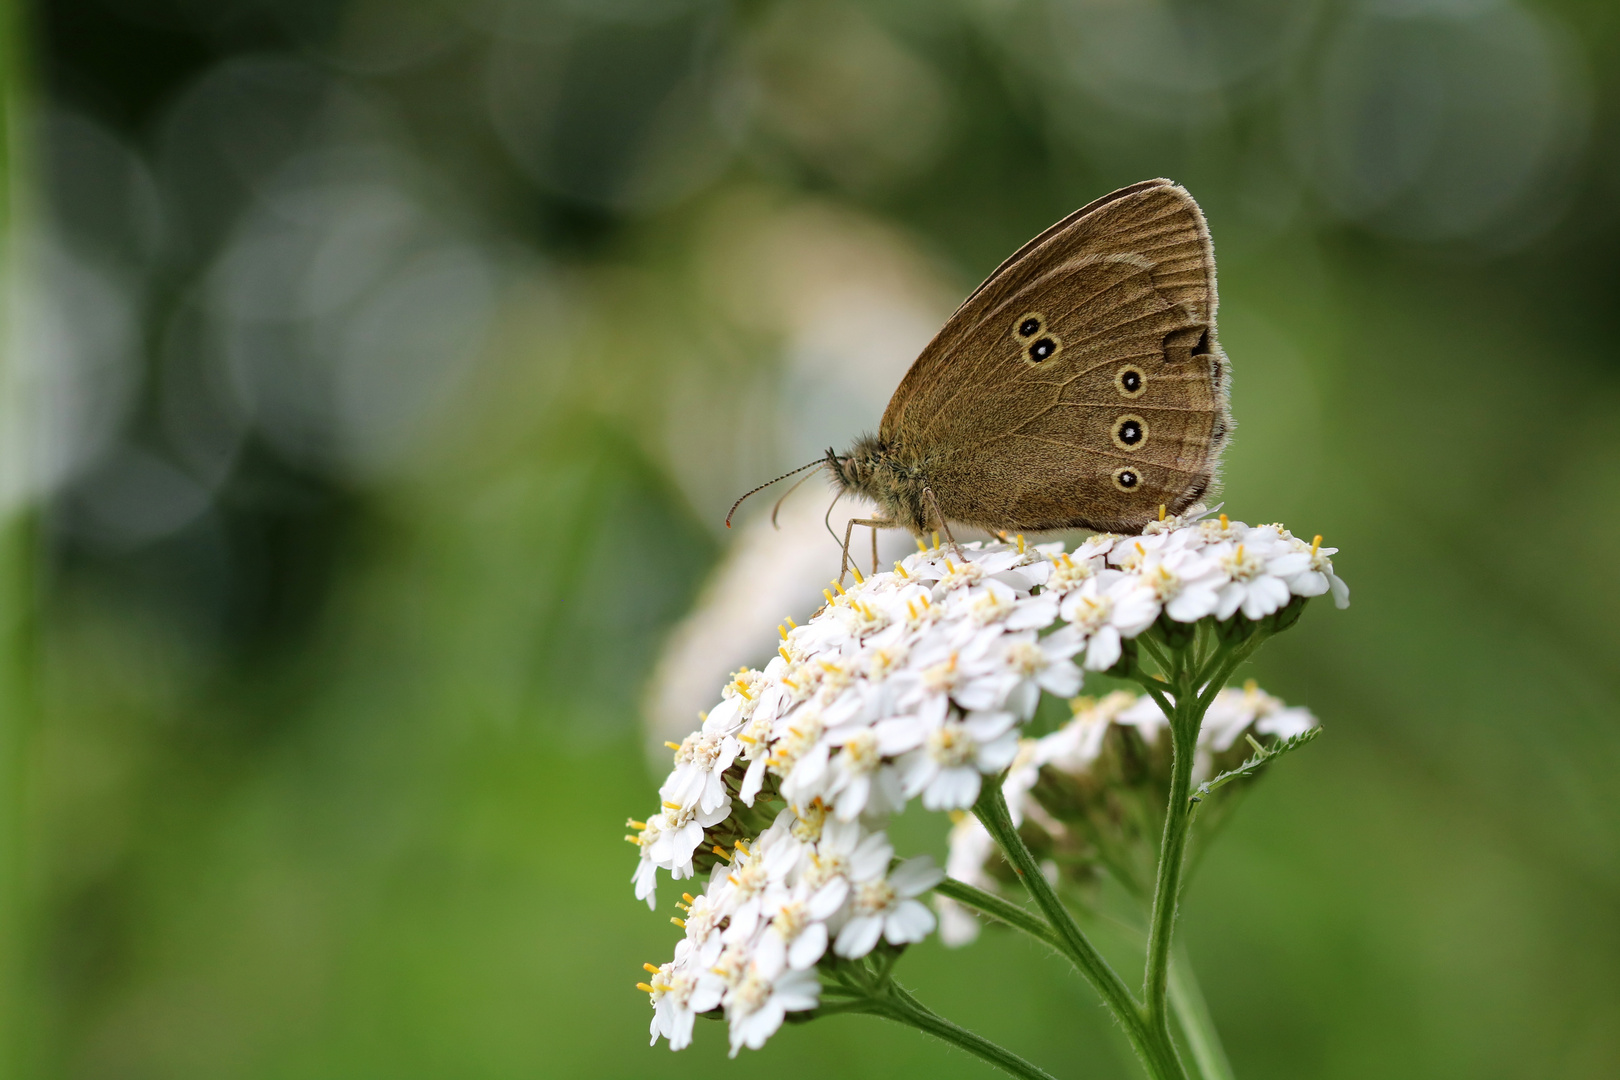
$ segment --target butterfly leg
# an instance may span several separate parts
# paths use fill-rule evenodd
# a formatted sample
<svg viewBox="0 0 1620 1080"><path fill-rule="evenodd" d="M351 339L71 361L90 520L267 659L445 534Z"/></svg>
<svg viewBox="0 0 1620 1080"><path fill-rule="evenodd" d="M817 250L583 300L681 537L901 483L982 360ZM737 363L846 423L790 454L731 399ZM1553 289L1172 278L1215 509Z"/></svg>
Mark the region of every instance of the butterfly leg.
<svg viewBox="0 0 1620 1080"><path fill-rule="evenodd" d="M948 523L939 508L937 500L930 487L924 487L923 495L933 510L934 514L946 536L948 542L960 557L961 549L951 532Z"/></svg>
<svg viewBox="0 0 1620 1080"><path fill-rule="evenodd" d="M841 585L852 564L849 551L853 527L866 525L872 529L874 558L873 565L876 574L876 537L878 528L896 528L896 522L886 519L849 519L842 546L842 555L840 575L837 583Z"/></svg>

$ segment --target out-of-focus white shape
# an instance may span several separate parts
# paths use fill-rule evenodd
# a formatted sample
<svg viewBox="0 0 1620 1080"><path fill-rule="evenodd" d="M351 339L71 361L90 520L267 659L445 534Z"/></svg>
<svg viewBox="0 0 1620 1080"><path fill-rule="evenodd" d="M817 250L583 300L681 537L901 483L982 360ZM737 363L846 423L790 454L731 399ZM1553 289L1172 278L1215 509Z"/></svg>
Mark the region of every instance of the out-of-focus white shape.
<svg viewBox="0 0 1620 1080"><path fill-rule="evenodd" d="M711 706L717 689L731 672L744 665L762 664L771 657L760 654L761 645L777 638L773 628L789 615L801 621L821 605L820 589L839 573L840 546L826 531L823 520L831 495L817 476L782 505L778 529L772 527L768 514L757 514L741 526L737 540L705 588L693 612L672 631L656 665L644 707L658 768L667 767L663 741L679 741L697 726L699 712ZM909 534L889 529L879 533L880 568L916 548ZM847 496L839 502L829 522L841 539L847 521L872 516L873 506ZM849 548L864 572L870 570L871 540L866 527L856 527ZM754 496L774 501L786 485Z"/></svg>
<svg viewBox="0 0 1620 1080"><path fill-rule="evenodd" d="M808 168L855 190L878 187L926 168L942 147L947 96L941 78L925 60L904 46L857 5L844 3L778 4L746 38L742 50L760 135L768 142L786 142Z"/></svg>
<svg viewBox="0 0 1620 1080"><path fill-rule="evenodd" d="M699 506L719 515L740 492L774 475L740 473L737 421L758 414L784 468L812 460L832 444L842 450L860 432L875 429L885 405L907 368L950 312L955 290L941 283L923 256L897 231L859 215L813 202L782 205L747 194L728 201L714 217L699 260L703 289L721 317L747 334L779 339L785 367L775 394L737 405L728 381L678 387L669 414L670 458L678 478ZM822 523L831 494L824 479L814 476L782 505L779 530L771 528L765 510L793 481L757 494L744 512L730 552L689 618L671 635L651 684L646 716L658 742L684 737L729 671L770 658L757 652L784 616L802 617L819 606L820 589L838 572L839 547ZM915 549L909 535L891 530L880 532L880 567ZM838 502L830 522L840 540L848 519L872 516L872 507L848 498ZM871 538L858 526L850 544L863 569L870 566Z"/></svg>
<svg viewBox="0 0 1620 1080"><path fill-rule="evenodd" d="M489 256L413 194L407 164L382 151L351 150L306 156L293 162L240 222L212 271L209 293L236 390L258 427L288 457L367 472L386 467L410 447L434 408L458 382L481 349L492 313L498 273Z"/></svg>
<svg viewBox="0 0 1620 1080"><path fill-rule="evenodd" d="M12 242L27 243L25 265L17 252L9 253L10 363L4 408L12 414L4 424L23 444L6 448L5 500L10 503L34 498L75 478L98 459L123 424L133 403L134 351L139 344L130 282L115 271L78 255L48 237L14 238Z"/></svg>
<svg viewBox="0 0 1620 1080"><path fill-rule="evenodd" d="M1385 0L1366 5L1338 28L1326 46L1310 93L1301 99L1295 126L1296 147L1319 192L1336 212L1385 233L1427 240L1482 239L1488 246L1505 247L1550 224L1561 207L1560 183L1585 140L1589 97L1582 62L1558 25L1513 3L1482 0Z"/></svg>
<svg viewBox="0 0 1620 1080"><path fill-rule="evenodd" d="M382 464L407 450L420 420L444 399L459 369L466 367L482 345L493 302L494 273L480 252L469 246L454 246L424 253L394 270L386 284L358 305L346 325L340 345L336 397L348 455L362 463Z"/></svg>
<svg viewBox="0 0 1620 1080"><path fill-rule="evenodd" d="M186 524L205 508L207 495L228 473L247 428L212 362L216 343L198 334L205 328L193 297L175 304L162 331L157 360L144 391L155 401L161 446L173 456L169 461L116 441L101 449L111 427L81 452L99 457L72 494L72 503L59 519L66 528L88 527L100 538L118 543L154 539ZM57 110L45 116L41 137L47 181L44 194L51 207L51 226L58 243L107 276L126 295L130 318L164 243L165 223L160 194L144 159L104 127L86 117ZM97 385L131 384L143 375L139 343L131 342L121 355L126 370L111 379L104 370L92 374ZM111 481L120 475L145 494L141 499L126 498Z"/></svg>
<svg viewBox="0 0 1620 1080"><path fill-rule="evenodd" d="M82 115L60 109L51 109L38 127L44 169L43 198L50 205L52 226L68 245L89 252L127 272L137 272L156 254L163 228L160 196L147 164L128 146L104 126Z"/></svg>
<svg viewBox="0 0 1620 1080"><path fill-rule="evenodd" d="M249 419L232 387L229 376L218 361L224 352L217 322L212 317L203 299L194 293L175 306L163 331L154 373L158 423L166 446L175 460L191 477L213 490L226 479L249 430Z"/></svg>
<svg viewBox="0 0 1620 1080"><path fill-rule="evenodd" d="M514 162L537 185L575 200L628 212L656 208L686 196L716 176L729 160L742 124L740 90L729 54L721 48L723 9L710 3L648 5L631 2L581 5L573 11L536 4L510 4L493 30L494 41L485 72L485 97L492 124Z"/></svg>
<svg viewBox="0 0 1620 1080"><path fill-rule="evenodd" d="M1306 45L1320 6L1291 0L1225 0L1221 2L1176 3L1171 0L1057 0L1049 5L1050 21L1040 41L1029 40L1038 28L1025 18L1013 20L1003 43L1043 74L1058 74L1111 109L1126 116L1182 122L1190 116L1222 109L1222 94L1237 86L1271 79Z"/></svg>
<svg viewBox="0 0 1620 1080"><path fill-rule="evenodd" d="M179 95L158 126L157 168L166 202L167 246L188 256L205 257L230 229L245 197L265 183L274 183L282 166L324 139L335 114L343 114L352 139L365 126L355 119L366 107L316 65L284 56L238 56L212 67Z"/></svg>
<svg viewBox="0 0 1620 1080"><path fill-rule="evenodd" d="M727 334L735 350L774 350L779 363L773 371L725 362L725 352L712 348L699 352L683 378L672 387L666 418L666 443L673 472L699 511L717 521L735 496L776 473L818 457L830 445L843 449L856 435L875 429L888 400L908 367L961 298L963 287L943 284L929 260L898 230L854 212L815 201L786 200L767 192L745 191L717 203L696 246L695 283L709 320Z"/></svg>
<svg viewBox="0 0 1620 1080"><path fill-rule="evenodd" d="M467 24L457 17L459 5L432 3L399 3L394 0L359 0L345 5L344 29L335 43L323 52L337 67L370 75L400 73L429 63L462 44L466 37Z"/></svg>
<svg viewBox="0 0 1620 1080"><path fill-rule="evenodd" d="M142 265L156 246L159 222L154 185L138 157L103 127L77 114L55 111L45 115L37 132L49 183L47 198L71 229L50 226L39 208L18 200L7 212L10 234L0 238L0 285L5 291L0 326L7 358L0 390L0 510L38 498L76 479L97 462L120 430L133 405L139 333L136 310Z"/></svg>
<svg viewBox="0 0 1620 1080"><path fill-rule="evenodd" d="M907 302L909 298L865 289L858 281L843 287L832 286L805 299L796 332L788 344L782 394L782 438L788 460L808 459L830 444L842 451L860 433L875 429L889 397L912 360L939 327L937 313Z"/></svg>
<svg viewBox="0 0 1620 1080"><path fill-rule="evenodd" d="M117 547L133 547L167 536L192 523L209 508L212 491L169 463L137 446L125 445L108 454L103 464L75 487L69 509L68 527L101 543Z"/></svg>

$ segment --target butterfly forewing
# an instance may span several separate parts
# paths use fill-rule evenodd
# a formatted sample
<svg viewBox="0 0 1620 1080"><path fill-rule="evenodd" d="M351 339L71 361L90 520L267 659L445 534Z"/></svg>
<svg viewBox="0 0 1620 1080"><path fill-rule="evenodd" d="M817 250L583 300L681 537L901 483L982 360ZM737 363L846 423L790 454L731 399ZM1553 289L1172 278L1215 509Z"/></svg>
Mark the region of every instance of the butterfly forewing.
<svg viewBox="0 0 1620 1080"><path fill-rule="evenodd" d="M880 437L907 458L921 463L945 517L987 527L1040 529L1078 526L1136 532L1165 505L1173 513L1196 501L1210 485L1228 426L1225 360L1216 342L1213 256L1202 216L1189 194L1167 181L1152 181L1119 191L1054 226L1007 262L964 303L908 372L884 416Z"/></svg>

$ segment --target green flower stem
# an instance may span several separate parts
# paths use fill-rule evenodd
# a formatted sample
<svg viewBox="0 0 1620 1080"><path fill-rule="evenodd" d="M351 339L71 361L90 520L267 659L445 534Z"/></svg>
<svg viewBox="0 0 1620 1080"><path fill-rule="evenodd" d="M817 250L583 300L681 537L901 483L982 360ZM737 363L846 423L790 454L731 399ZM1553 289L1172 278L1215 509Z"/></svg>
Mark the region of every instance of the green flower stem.
<svg viewBox="0 0 1620 1080"><path fill-rule="evenodd" d="M921 1004L908 992L890 981L881 996L876 996L869 1000L864 1011L915 1028L968 1052L1009 1075L1027 1080L1056 1080L1051 1074L1003 1047L938 1015Z"/></svg>
<svg viewBox="0 0 1620 1080"><path fill-rule="evenodd" d="M1052 930L1063 944L1065 954L1071 956L1115 1012L1134 1017L1138 1012L1138 1004L1124 983L1080 929L1051 886L1014 826L1000 783L985 783L973 810L1001 848L1040 908Z"/></svg>
<svg viewBox="0 0 1620 1080"><path fill-rule="evenodd" d="M1179 688L1171 727L1173 753L1170 791L1156 877L1144 982L1144 995L1148 1023L1159 1040L1168 1041L1170 1036L1166 1003L1170 953L1191 814L1191 776L1201 711L1195 712L1196 699L1185 685Z"/></svg>
<svg viewBox="0 0 1620 1080"><path fill-rule="evenodd" d="M1048 924L1028 910L1001 897L956 879L947 878L936 887L936 892L1034 937L1064 956L1069 955L1064 942Z"/></svg>
<svg viewBox="0 0 1620 1080"><path fill-rule="evenodd" d="M1172 964L1169 977L1169 1001L1171 1010L1183 1032L1202 1080L1234 1080L1223 1047L1187 956L1178 948ZM948 878L936 888L936 892L1028 935L1050 948L1059 955L1071 959L1062 940L1044 921L1026 909L997 895L958 880ZM1119 930L1141 941L1140 930L1122 923Z"/></svg>
<svg viewBox="0 0 1620 1080"><path fill-rule="evenodd" d="M1072 961L1097 990L1123 1027L1132 1045L1154 1080L1186 1080L1187 1075L1169 1026L1172 1012L1181 1028L1200 1080L1232 1080L1232 1074L1206 1005L1184 955L1171 967L1172 942L1194 806L1191 797L1191 777L1202 720L1220 689L1269 634L1257 633L1233 647L1194 637L1181 647L1162 646L1145 635L1139 640L1168 682L1137 671L1135 680L1153 697L1170 722L1172 745L1171 785L1154 888L1144 978L1144 1001L1140 1004L1078 925L1047 880L1013 824L1000 783L985 784L973 809L1020 877L1044 917L1044 922L1027 909L963 882L947 878L936 891L1035 937ZM929 1012L892 984L882 998L872 998L870 1012L919 1028L968 1050L1014 1075L1044 1075L1028 1063Z"/></svg>
<svg viewBox="0 0 1620 1080"><path fill-rule="evenodd" d="M1167 717L1174 716L1174 707L1170 700L1165 696L1165 692L1170 689L1169 685L1142 673L1136 680L1153 699Z"/></svg>
<svg viewBox="0 0 1620 1080"><path fill-rule="evenodd" d="M818 1005L813 1014L809 1013L790 1014L787 1020L797 1022L799 1017L807 1017L817 1019L843 1014L853 1014L870 1015L873 1011L867 998L861 997L838 1000L830 1002L824 1001Z"/></svg>
<svg viewBox="0 0 1620 1080"><path fill-rule="evenodd" d="M1168 680L1176 665L1167 657L1159 645L1149 636L1144 634L1136 639L1138 645L1148 652Z"/></svg>
<svg viewBox="0 0 1620 1080"><path fill-rule="evenodd" d="M973 810L994 838L1045 916L1064 955L1071 959L1104 1000L1124 1028L1128 1039L1150 1073L1158 1080L1184 1080L1185 1076L1165 1026L1163 1034L1151 1030L1144 1012L1121 979L1077 925L1072 916L1056 894L1014 826L999 783L985 783Z"/></svg>
<svg viewBox="0 0 1620 1080"><path fill-rule="evenodd" d="M1139 680L1151 692L1170 722L1173 752L1170 790L1156 876L1143 988L1148 1024L1160 1041L1170 1041L1168 997L1171 948L1192 817L1191 777L1202 720L1213 700L1240 664L1249 658L1268 635L1257 632L1235 647L1218 647L1196 670L1188 670L1186 650L1171 650L1169 672L1173 683L1174 703L1169 702L1145 677ZM1155 647L1150 652L1161 665L1168 659Z"/></svg>
<svg viewBox="0 0 1620 1080"><path fill-rule="evenodd" d="M1217 650L1211 660L1199 674L1202 682L1198 715L1200 724L1205 712L1221 689L1225 686L1238 667L1250 657L1271 634L1257 630L1251 637L1231 650L1223 659L1223 650ZM1208 674L1212 668L1214 675Z"/></svg>
<svg viewBox="0 0 1620 1080"><path fill-rule="evenodd" d="M1234 1080L1234 1076L1206 1002L1185 951L1177 947L1169 976L1169 997L1172 1010L1180 1025L1188 1048L1202 1080Z"/></svg>

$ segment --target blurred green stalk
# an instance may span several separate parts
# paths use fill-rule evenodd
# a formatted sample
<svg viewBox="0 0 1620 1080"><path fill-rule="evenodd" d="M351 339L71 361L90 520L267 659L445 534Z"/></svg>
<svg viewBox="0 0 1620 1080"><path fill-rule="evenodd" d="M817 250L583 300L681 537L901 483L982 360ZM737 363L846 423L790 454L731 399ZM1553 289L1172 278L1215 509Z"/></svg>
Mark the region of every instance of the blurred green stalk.
<svg viewBox="0 0 1620 1080"><path fill-rule="evenodd" d="M0 1075L26 1075L25 1033L27 1029L25 902L25 759L33 712L32 663L34 524L28 501L27 438L21 428L29 414L27 403L19 400L25 384L18 359L18 287L22 264L19 226L26 221L26 76L23 15L15 0L0 0L0 470L0 564Z"/></svg>
<svg viewBox="0 0 1620 1080"><path fill-rule="evenodd" d="M1199 1074L1205 1080L1234 1080L1232 1071L1207 1004L1185 951L1178 943L1175 949L1176 956L1169 970L1168 989L1171 1008L1177 1018Z"/></svg>

